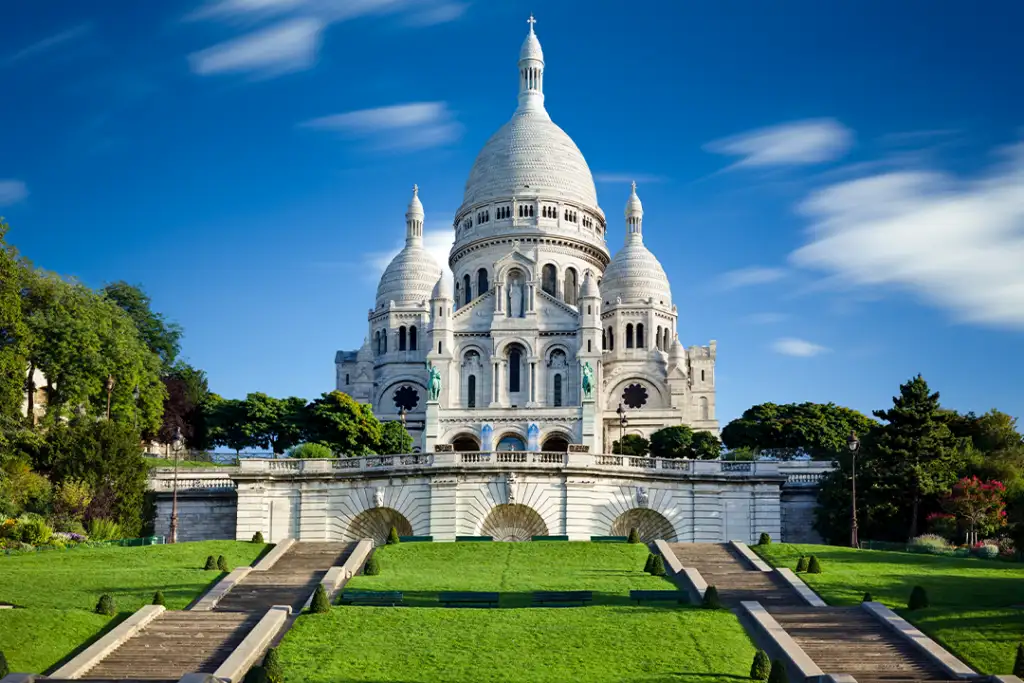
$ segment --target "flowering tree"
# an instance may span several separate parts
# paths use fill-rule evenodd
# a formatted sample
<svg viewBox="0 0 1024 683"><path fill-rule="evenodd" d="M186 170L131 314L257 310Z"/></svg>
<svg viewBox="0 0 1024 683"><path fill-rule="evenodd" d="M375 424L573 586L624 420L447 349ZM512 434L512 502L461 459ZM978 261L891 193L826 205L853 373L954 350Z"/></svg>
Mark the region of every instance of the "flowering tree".
<svg viewBox="0 0 1024 683"><path fill-rule="evenodd" d="M977 544L979 532L990 532L1006 524L1005 496L1005 487L1001 482L992 480L983 482L976 476L963 478L956 483L944 501L945 509L959 518L967 528L967 544Z"/></svg>

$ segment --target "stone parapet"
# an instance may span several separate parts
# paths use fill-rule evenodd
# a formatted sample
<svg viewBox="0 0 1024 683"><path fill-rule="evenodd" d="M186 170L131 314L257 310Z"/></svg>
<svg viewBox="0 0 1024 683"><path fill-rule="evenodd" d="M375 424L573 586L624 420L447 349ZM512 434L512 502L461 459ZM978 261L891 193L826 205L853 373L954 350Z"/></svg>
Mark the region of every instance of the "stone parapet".
<svg viewBox="0 0 1024 683"><path fill-rule="evenodd" d="M860 605L872 616L895 632L904 640L908 642L926 657L944 670L951 679L966 679L978 677L977 672L943 648L937 643L890 609L879 602L865 602Z"/></svg>
<svg viewBox="0 0 1024 683"><path fill-rule="evenodd" d="M51 674L49 678L60 679L79 679L111 653L134 636L146 626L165 612L165 607L161 605L148 605L141 608L95 642Z"/></svg>

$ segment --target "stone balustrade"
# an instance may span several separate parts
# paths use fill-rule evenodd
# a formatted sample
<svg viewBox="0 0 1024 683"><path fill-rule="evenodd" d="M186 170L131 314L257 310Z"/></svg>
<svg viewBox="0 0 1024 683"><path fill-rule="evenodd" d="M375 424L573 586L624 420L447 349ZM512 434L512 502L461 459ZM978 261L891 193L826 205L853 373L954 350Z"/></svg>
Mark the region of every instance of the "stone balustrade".
<svg viewBox="0 0 1024 683"><path fill-rule="evenodd" d="M211 468L207 469L178 469L177 486L178 491L189 490L201 490L232 489L236 488L236 484L232 477L238 468ZM160 492L169 492L175 489L175 478L173 470L165 470L161 469L150 472L148 484L149 490Z"/></svg>

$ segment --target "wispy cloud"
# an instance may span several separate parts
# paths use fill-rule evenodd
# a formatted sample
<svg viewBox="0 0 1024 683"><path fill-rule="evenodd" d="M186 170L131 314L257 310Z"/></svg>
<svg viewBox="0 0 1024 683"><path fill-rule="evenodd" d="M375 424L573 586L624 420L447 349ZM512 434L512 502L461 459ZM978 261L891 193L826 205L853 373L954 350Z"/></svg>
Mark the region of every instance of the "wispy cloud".
<svg viewBox="0 0 1024 683"><path fill-rule="evenodd" d="M638 173L634 174L624 173L596 173L593 177L596 182L603 183L616 184L620 183L625 184L636 182L639 184L652 183L659 183L666 182L668 178L658 175Z"/></svg>
<svg viewBox="0 0 1024 683"><path fill-rule="evenodd" d="M789 318L786 314L771 312L764 312L749 315L744 319L746 323L757 325L768 325L781 323Z"/></svg>
<svg viewBox="0 0 1024 683"><path fill-rule="evenodd" d="M26 185L23 181L14 179L5 179L0 181L0 206L7 206L15 204L27 198L28 194L28 190Z"/></svg>
<svg viewBox="0 0 1024 683"><path fill-rule="evenodd" d="M184 17L184 21L194 21L215 19L228 20L241 20L245 23L279 15L303 8L308 5L308 0L215 0L205 3Z"/></svg>
<svg viewBox="0 0 1024 683"><path fill-rule="evenodd" d="M332 132L346 138L368 141L374 149L383 150L408 151L437 147L458 140L462 132L462 127L444 102L419 102L353 111L321 117L301 123L300 127Z"/></svg>
<svg viewBox="0 0 1024 683"><path fill-rule="evenodd" d="M469 7L469 3L459 2L440 2L411 14L406 21L407 25L425 27L450 22L461 18Z"/></svg>
<svg viewBox="0 0 1024 683"><path fill-rule="evenodd" d="M809 119L758 129L708 143L705 147L708 152L740 158L728 168L748 168L809 165L831 161L840 157L853 145L853 132L834 119Z"/></svg>
<svg viewBox="0 0 1024 683"><path fill-rule="evenodd" d="M730 290L743 287L767 284L778 281L787 275L783 268L754 266L726 272L719 277L719 283L722 289Z"/></svg>
<svg viewBox="0 0 1024 683"><path fill-rule="evenodd" d="M80 38L91 32L93 27L91 23L84 23L36 42L24 48L3 60L2 64L9 66L26 59L44 54L62 45Z"/></svg>
<svg viewBox="0 0 1024 683"><path fill-rule="evenodd" d="M281 22L269 28L215 46L190 55L189 60L193 73L204 75L247 72L264 78L309 68L315 63L324 25L322 21L312 18L300 18Z"/></svg>
<svg viewBox="0 0 1024 683"><path fill-rule="evenodd" d="M772 343L772 350L780 354L795 357L813 357L829 351L829 349L821 345L805 340L797 338L781 338Z"/></svg>
<svg viewBox="0 0 1024 683"><path fill-rule="evenodd" d="M910 291L933 305L949 310L959 321L1024 329L1024 162L1024 142L1000 151L1002 160L977 179L961 179L936 171L903 171L884 173L830 185L810 195L798 209L812 220L807 244L790 254L793 265L829 272L836 281L855 286L888 286Z"/></svg>

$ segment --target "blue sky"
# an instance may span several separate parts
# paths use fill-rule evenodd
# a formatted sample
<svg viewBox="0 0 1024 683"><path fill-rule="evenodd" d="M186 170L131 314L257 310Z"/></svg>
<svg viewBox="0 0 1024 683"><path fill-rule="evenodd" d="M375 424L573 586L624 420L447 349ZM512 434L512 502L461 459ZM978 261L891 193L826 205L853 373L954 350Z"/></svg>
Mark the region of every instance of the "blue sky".
<svg viewBox="0 0 1024 683"><path fill-rule="evenodd" d="M634 178L645 207L645 240L670 275L684 345L718 340L718 411L722 424L759 402L832 401L865 411L888 405L899 384L920 371L951 408L1024 414L1024 178L1022 54L1017 33L1024 7L1010 1L977 5L944 0L888 2L521 2L514 0L225 0L168 2L38 0L0 8L0 80L5 102L0 119L0 211L13 226L8 238L36 263L98 286L118 278L143 285L161 312L185 326L184 356L209 373L213 390L230 397L256 390L310 398L333 388L333 352L361 344L381 265L403 242L405 208L413 182L420 185L429 243L443 250L475 153L515 109L517 54L533 10L545 53L547 109L581 148L595 176L614 252L624 240L623 208Z"/></svg>

